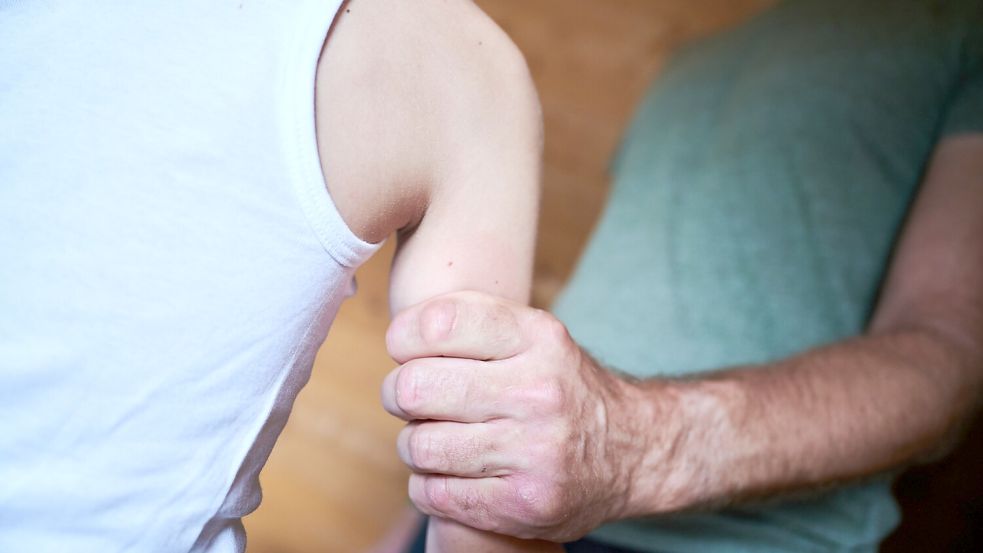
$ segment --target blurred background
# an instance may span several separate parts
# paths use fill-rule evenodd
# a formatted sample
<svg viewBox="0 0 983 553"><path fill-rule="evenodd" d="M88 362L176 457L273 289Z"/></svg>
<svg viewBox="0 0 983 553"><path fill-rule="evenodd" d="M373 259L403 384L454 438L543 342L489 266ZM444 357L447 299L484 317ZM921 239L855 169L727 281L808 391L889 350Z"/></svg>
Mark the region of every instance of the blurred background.
<svg viewBox="0 0 983 553"><path fill-rule="evenodd" d="M604 204L608 183L607 167L638 100L675 46L737 23L772 4L773 0L480 0L476 2L511 36L525 54L541 96L545 121L544 195L537 252L534 303L547 307L567 278ZM393 245L392 241L358 272L359 293L344 305L317 360L310 383L300 395L290 420L261 476L265 499L257 512L245 519L251 553L346 553L363 551L381 536L407 504L405 490L407 473L395 455L395 437L402 425L383 411L377 394L383 378L395 366L385 352L383 337L388 321L386 282ZM920 469L902 478L899 491L907 515L903 527L883 546L885 552L972 551L983 531L983 504L979 494L983 472L983 433L977 428L958 455L937 466Z"/></svg>

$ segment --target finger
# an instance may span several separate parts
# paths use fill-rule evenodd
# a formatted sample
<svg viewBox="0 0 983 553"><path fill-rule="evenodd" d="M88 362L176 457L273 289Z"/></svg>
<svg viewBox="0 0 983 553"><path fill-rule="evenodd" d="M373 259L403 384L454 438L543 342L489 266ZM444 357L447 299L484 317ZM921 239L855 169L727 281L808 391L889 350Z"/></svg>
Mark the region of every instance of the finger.
<svg viewBox="0 0 983 553"><path fill-rule="evenodd" d="M396 315L389 327L386 338L389 353L398 362L403 363L412 358L443 356L483 360L504 359L518 354L522 349L522 336L520 324L525 313L533 309L528 307L488 295L475 292L458 292L440 296L413 306Z"/></svg>
<svg viewBox="0 0 983 553"><path fill-rule="evenodd" d="M397 448L400 459L413 471L419 473L436 473L453 476L477 478L508 475L515 467L509 466L500 438L502 429L491 423L466 424L454 422L414 422L407 425L400 433L397 440Z"/></svg>
<svg viewBox="0 0 983 553"><path fill-rule="evenodd" d="M491 516L498 510L497 506L507 502L510 487L503 478L460 478L451 476L411 474L408 489L410 499L419 510L425 514L453 520L474 528L491 531L503 531L501 521Z"/></svg>
<svg viewBox="0 0 983 553"><path fill-rule="evenodd" d="M467 359L447 358L427 358L412 360L393 370L384 380L382 388L382 400L384 408L391 414L406 421L428 419L471 423L482 422L514 415L520 406L507 401L514 395L513 390L518 377L509 373L507 366Z"/></svg>

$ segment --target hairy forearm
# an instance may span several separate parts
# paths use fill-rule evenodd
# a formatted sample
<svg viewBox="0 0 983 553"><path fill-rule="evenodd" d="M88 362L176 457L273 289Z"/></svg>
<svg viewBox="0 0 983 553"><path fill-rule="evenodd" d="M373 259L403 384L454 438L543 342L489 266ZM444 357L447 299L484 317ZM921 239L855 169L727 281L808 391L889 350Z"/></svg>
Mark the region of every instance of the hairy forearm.
<svg viewBox="0 0 983 553"><path fill-rule="evenodd" d="M730 370L690 380L640 382L628 387L630 419L648 438L631 475L631 491L622 516L635 516L707 507L817 489L861 478L936 455L947 449L979 403L980 371L978 354L923 328L870 335L824 347L774 364Z"/></svg>

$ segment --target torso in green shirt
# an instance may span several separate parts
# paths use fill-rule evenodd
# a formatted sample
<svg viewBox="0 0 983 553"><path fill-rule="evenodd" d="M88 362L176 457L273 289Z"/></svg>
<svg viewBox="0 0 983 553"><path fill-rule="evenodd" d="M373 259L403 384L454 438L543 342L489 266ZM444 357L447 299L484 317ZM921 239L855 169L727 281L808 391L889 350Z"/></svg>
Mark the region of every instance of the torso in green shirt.
<svg viewBox="0 0 983 553"><path fill-rule="evenodd" d="M638 113L615 168L615 182L610 202L574 277L554 309L578 340L604 364L638 376L681 375L773 360L862 332L870 315L897 234L935 144L943 134L983 129L983 79L980 74L983 27L979 2L910 0L876 1L804 0L785 3L735 30L683 50L660 77ZM872 551L898 521L887 478L803 500L612 525L597 531L597 538L646 551Z"/></svg>

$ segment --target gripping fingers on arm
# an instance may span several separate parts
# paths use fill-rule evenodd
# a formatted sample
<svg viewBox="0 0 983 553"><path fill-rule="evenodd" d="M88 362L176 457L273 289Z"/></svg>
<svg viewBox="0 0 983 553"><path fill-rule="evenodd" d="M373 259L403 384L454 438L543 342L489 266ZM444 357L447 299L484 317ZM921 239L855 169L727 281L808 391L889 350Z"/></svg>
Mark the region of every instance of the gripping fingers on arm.
<svg viewBox="0 0 983 553"><path fill-rule="evenodd" d="M514 415L502 399L510 395L510 383L502 378L493 364L465 359L447 358L415 359L393 370L384 380L381 392L384 408L391 414L404 420L444 420L462 422L484 422L494 419Z"/></svg>
<svg viewBox="0 0 983 553"><path fill-rule="evenodd" d="M504 452L506 448L500 441L500 434L492 423L465 424L454 422L429 421L410 423L401 431L397 440L397 450L402 461L416 473L435 474L473 478L483 478L504 476L512 473L514 468Z"/></svg>
<svg viewBox="0 0 983 553"><path fill-rule="evenodd" d="M465 291L442 295L410 307L395 316L387 332L387 345L390 355L398 362L405 362L413 358L444 356L484 360L506 359L522 352L525 348L521 325L523 314L527 307L485 294Z"/></svg>

